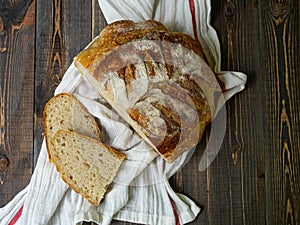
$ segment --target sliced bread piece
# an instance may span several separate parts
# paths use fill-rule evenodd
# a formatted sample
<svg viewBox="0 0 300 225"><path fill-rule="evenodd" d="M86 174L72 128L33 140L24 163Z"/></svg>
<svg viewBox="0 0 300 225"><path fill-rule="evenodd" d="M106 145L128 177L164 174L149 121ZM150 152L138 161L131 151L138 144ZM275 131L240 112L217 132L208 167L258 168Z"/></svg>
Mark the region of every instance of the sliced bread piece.
<svg viewBox="0 0 300 225"><path fill-rule="evenodd" d="M59 130L52 139L53 148L50 149L51 158L62 178L73 190L81 195L94 205L98 206L106 191L108 186L113 180L122 162L125 158L125 155L94 139L71 131L63 130Z"/></svg>
<svg viewBox="0 0 300 225"><path fill-rule="evenodd" d="M79 133L90 137L98 140L102 140L102 136L99 128L94 118L81 103L74 97L70 94L66 93L61 93L51 98L47 103L44 109L44 123L46 143L48 152L53 151L53 147L51 144L51 140L54 136L58 130L66 130L75 131ZM49 158L51 162L50 153Z"/></svg>

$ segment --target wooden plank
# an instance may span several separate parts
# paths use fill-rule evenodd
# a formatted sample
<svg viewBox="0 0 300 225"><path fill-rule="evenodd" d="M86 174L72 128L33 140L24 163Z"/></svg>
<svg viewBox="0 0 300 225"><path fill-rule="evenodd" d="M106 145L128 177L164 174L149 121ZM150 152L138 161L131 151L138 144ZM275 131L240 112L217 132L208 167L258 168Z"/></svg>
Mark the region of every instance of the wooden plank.
<svg viewBox="0 0 300 225"><path fill-rule="evenodd" d="M53 94L55 88L60 81L63 73L62 68L62 53L61 22L60 1L41 1L37 0L36 17L36 49L35 72L35 110L34 133L34 161L36 165L43 138L43 126L42 121L43 113L43 109L46 102Z"/></svg>
<svg viewBox="0 0 300 225"><path fill-rule="evenodd" d="M49 1L41 1L37 0L37 30L36 47L35 100L35 149L35 162L36 162L43 138L42 134L43 132L43 111L45 104L53 95L55 89L60 82L65 72L72 62L74 56L90 42L91 38L91 5L90 1L63 1L59 0Z"/></svg>
<svg viewBox="0 0 300 225"><path fill-rule="evenodd" d="M0 8L0 104L0 186L0 207L4 206L10 200L27 185L31 176L33 164L33 148L32 144L33 136L33 127L34 81L34 51L35 29L35 1L25 0L13 3L10 1L2 1Z"/></svg>
<svg viewBox="0 0 300 225"><path fill-rule="evenodd" d="M266 111L268 118L266 127L268 139L266 151L266 217L267 224L286 224L300 225L300 208L299 204L300 200L300 168L299 164L300 156L300 143L299 122L300 108L299 104L300 94L299 90L300 86L299 52L300 12L300 6L297 1L264 1L261 5L262 18L261 23L262 37L261 41L265 43L263 51L265 52L264 66L265 74L265 89L269 91L266 95L266 100L267 106Z"/></svg>
<svg viewBox="0 0 300 225"><path fill-rule="evenodd" d="M100 33L107 24L97 0L92 0L92 38L94 38L100 34Z"/></svg>
<svg viewBox="0 0 300 225"><path fill-rule="evenodd" d="M261 74L262 60L261 54L256 54L260 48L259 6L257 1L221 1L212 0L212 24L216 29L221 42L222 60L222 70L244 71L248 76L248 82L246 90L230 99L226 105L227 109L227 129L222 148L214 162L207 170L207 175L208 201L206 204L207 210L203 213L207 213L208 220L207 224L264 224L265 219L264 214L264 171L265 129L264 115L263 111L264 99L261 93L264 83L264 78ZM263 107L256 108L255 105L259 105Z"/></svg>

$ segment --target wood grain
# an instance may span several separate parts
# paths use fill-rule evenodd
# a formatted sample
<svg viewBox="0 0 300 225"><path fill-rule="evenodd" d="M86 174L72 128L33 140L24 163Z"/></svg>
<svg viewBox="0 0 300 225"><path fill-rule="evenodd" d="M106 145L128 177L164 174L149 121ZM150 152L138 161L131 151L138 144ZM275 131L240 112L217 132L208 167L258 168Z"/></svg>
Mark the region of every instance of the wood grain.
<svg viewBox="0 0 300 225"><path fill-rule="evenodd" d="M61 80L63 73L64 57L61 23L62 25L61 16L61 0L49 1L37 1L37 2L36 16L37 20L36 27L36 49L35 72L35 91L34 134L35 132L34 141L34 162L36 163L43 139L42 132L43 134L43 128L42 119L44 106L47 100L51 98L56 87Z"/></svg>
<svg viewBox="0 0 300 225"><path fill-rule="evenodd" d="M34 85L34 42L35 38L34 34L35 26L35 1L23 0L14 4L10 1L1 1L0 8L0 77L1 84L0 89L0 158L2 158L2 165L6 164L0 172L0 208L10 200L21 190L27 185L31 176L33 165L32 141L33 137L33 110L34 100L33 96L34 92L33 83Z"/></svg>
<svg viewBox="0 0 300 225"><path fill-rule="evenodd" d="M215 27L220 38L222 55L222 69L227 70L242 71L248 75L248 79L246 89L232 98L227 104L227 132L223 142L223 146L213 165L208 168L208 172L210 192L207 205L209 206L208 224L218 224L222 221L223 224L264 224L265 219L264 190L265 186L264 173L264 150L265 142L263 111L262 107L257 108L253 105L264 105L264 100L261 93L263 82L263 78L261 75L262 59L257 52L261 47L259 28L259 6L257 1L222 1L221 5L218 1L212 1L213 8L212 15L212 24Z"/></svg>
<svg viewBox="0 0 300 225"><path fill-rule="evenodd" d="M67 1L56 0L52 1L38 1L37 8L36 52L35 71L35 145L34 147L35 163L37 159L43 138L43 110L46 103L53 95L56 88L60 82L65 72L71 64L74 56L88 44L91 40L91 32L92 28L91 24L91 3L80 1L74 3L74 1Z"/></svg>
<svg viewBox="0 0 300 225"><path fill-rule="evenodd" d="M107 23L100 8L97 0L92 0L92 39L93 39L100 34L100 33L107 25Z"/></svg>
<svg viewBox="0 0 300 225"><path fill-rule="evenodd" d="M300 195L299 177L300 173L299 161L300 159L300 144L299 146L300 135L298 131L299 125L299 118L300 108L298 102L300 96L299 93L299 39L299 14L300 6L294 1L269 1L262 4L262 10L266 12L262 16L262 21L261 26L264 31L263 39L266 44L264 47L265 56L266 88L270 94L266 96L268 119L267 127L269 141L266 150L266 203L268 206L266 209L266 220L268 224L287 224L300 225L300 207L299 209Z"/></svg>

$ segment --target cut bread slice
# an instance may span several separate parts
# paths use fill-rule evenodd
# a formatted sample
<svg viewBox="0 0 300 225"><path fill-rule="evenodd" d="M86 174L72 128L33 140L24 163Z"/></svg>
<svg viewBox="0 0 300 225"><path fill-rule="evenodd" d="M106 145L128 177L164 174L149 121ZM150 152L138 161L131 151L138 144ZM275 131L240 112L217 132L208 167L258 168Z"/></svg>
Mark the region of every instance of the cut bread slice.
<svg viewBox="0 0 300 225"><path fill-rule="evenodd" d="M125 155L117 151L97 140L71 131L63 130L59 130L52 139L52 143L54 147L50 149L49 153L51 156L52 161L56 166L57 170L61 175L62 178L73 190L81 195L94 205L98 205L103 197L109 185L113 180L122 162L125 158Z"/></svg>
<svg viewBox="0 0 300 225"><path fill-rule="evenodd" d="M44 123L46 143L48 151L53 151L53 147L51 144L51 140L54 136L58 130L67 130L74 131L98 140L102 140L102 136L99 128L94 118L81 103L74 97L70 94L66 93L61 93L51 98L47 103L44 109ZM51 158L49 154L49 158L51 162Z"/></svg>

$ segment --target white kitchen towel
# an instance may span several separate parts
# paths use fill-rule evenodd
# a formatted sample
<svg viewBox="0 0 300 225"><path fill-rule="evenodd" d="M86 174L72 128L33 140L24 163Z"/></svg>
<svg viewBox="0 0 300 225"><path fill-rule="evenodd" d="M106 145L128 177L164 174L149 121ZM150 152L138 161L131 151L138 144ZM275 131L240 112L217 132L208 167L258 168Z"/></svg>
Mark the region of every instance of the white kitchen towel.
<svg viewBox="0 0 300 225"><path fill-rule="evenodd" d="M93 221L98 224L107 225L114 219L138 223L156 225L185 224L195 219L201 209L193 201L181 194L174 192L168 183L168 179L186 162L193 153L193 149L184 154L172 164L168 164L145 144L123 121L116 113L109 108L72 64L64 76L62 81L56 90L56 94L63 92L73 93L75 97L79 99L97 119L104 134L106 142L116 148L123 151L126 155L126 161L122 166L103 203L98 207L93 206L79 195L70 190L60 178L53 165L49 163L44 142L41 150L37 165L29 185L8 204L0 210L0 225L15 224L58 224L79 224L83 221ZM156 1L121 0L117 1L99 0L100 6L108 23L121 19L130 19L136 21L141 21L149 19L155 19L162 22L172 31L180 31L191 35L201 43L207 60L216 73L226 100L236 93L244 89L246 81L246 75L236 72L224 72L220 71L221 56L219 42L215 31L210 25L210 12L211 8L209 0L170 1L164 0Z"/></svg>

